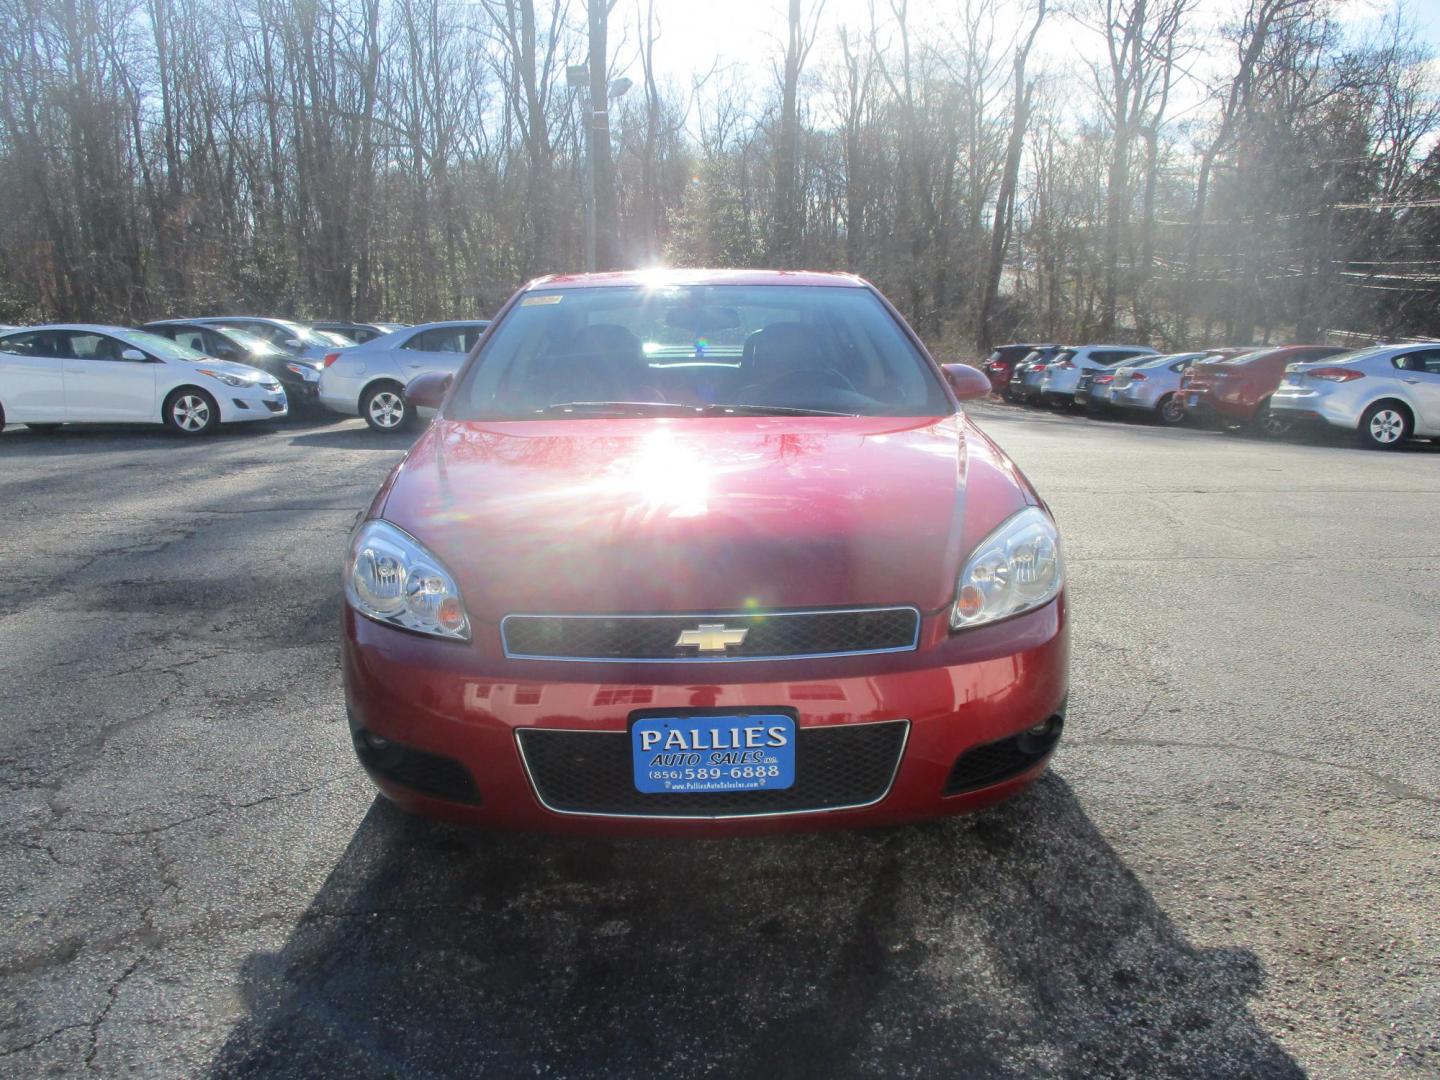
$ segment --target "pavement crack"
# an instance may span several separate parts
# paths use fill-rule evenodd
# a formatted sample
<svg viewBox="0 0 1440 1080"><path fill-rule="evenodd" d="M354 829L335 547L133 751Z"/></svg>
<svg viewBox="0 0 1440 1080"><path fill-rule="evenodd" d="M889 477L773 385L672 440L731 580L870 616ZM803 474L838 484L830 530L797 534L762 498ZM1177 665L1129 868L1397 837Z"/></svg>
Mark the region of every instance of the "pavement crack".
<svg viewBox="0 0 1440 1080"><path fill-rule="evenodd" d="M74 833L120 837L143 837L165 832L190 824L228 813L252 808L280 800L302 796L352 776L348 772L330 777L299 789L271 794L243 802L223 802L204 811L162 824L136 829L115 829L86 825L62 825L46 826L43 831L59 833Z"/></svg>
<svg viewBox="0 0 1440 1080"><path fill-rule="evenodd" d="M86 1071L93 1071L95 1058L99 1048L99 1032L117 1001L119 993L125 983L132 977L149 954L143 952L106 988L107 1000L102 1010L88 1025L90 1036L89 1045L84 1060Z"/></svg>
<svg viewBox="0 0 1440 1080"><path fill-rule="evenodd" d="M1098 745L1163 749L1199 749L1238 753L1251 753L1305 765L1328 768L1360 775L1378 784L1397 801L1418 801L1431 805L1440 806L1440 797L1425 793L1397 778L1373 771L1362 766L1344 764L1276 749L1224 742L1197 742L1133 737L1113 738L1102 735L1071 740L1071 745L1079 747Z"/></svg>
<svg viewBox="0 0 1440 1080"><path fill-rule="evenodd" d="M90 1023L77 1023L64 1025L54 1029L30 1041L0 1050L0 1059L33 1049L46 1043L67 1031L89 1028Z"/></svg>

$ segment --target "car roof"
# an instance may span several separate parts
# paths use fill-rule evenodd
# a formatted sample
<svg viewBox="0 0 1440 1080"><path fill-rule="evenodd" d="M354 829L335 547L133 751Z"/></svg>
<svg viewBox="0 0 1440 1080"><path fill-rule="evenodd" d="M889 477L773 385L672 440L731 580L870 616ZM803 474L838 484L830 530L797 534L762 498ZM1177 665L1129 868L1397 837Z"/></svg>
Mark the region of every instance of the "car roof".
<svg viewBox="0 0 1440 1080"><path fill-rule="evenodd" d="M769 285L867 287L863 278L848 273L789 270L724 269L659 269L616 271L582 274L557 274L534 279L522 287L522 291L552 288L582 288L626 286L675 287L697 285Z"/></svg>
<svg viewBox="0 0 1440 1080"><path fill-rule="evenodd" d="M123 334L134 332L135 328L116 325L101 324L67 323L52 323L15 328L28 332L53 331L62 330L92 333Z"/></svg>
<svg viewBox="0 0 1440 1080"><path fill-rule="evenodd" d="M245 320L304 326L303 322L297 319L282 317L261 316L242 314L220 315L204 316L182 319L165 320L169 322L203 324L236 320Z"/></svg>

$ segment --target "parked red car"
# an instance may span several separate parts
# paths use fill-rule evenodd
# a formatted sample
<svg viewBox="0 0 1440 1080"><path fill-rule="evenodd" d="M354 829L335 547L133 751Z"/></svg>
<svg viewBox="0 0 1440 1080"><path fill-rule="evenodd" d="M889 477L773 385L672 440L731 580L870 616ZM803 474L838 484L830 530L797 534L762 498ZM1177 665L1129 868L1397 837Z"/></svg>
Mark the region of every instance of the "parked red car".
<svg viewBox="0 0 1440 1080"><path fill-rule="evenodd" d="M349 722L358 757L384 793L411 810L476 825L575 832L700 834L900 823L978 808L1020 791L1044 769L1064 726L1068 673L1066 605L1059 539L1047 508L1018 469L957 407L989 387L973 367L939 368L892 306L869 284L844 274L668 271L542 278L515 295L457 375L420 375L406 393L439 413L378 493L351 537L344 574L343 672Z"/></svg>
<svg viewBox="0 0 1440 1080"><path fill-rule="evenodd" d="M1248 425L1268 434L1278 434L1283 429L1271 418L1268 408L1269 398L1280 385L1286 365L1293 362L1317 360L1346 350L1328 346L1279 346L1256 350L1225 359L1209 359L1193 363L1182 376L1178 396L1188 415L1199 420L1209 420L1231 425ZM1282 427L1286 431L1291 425L1287 420Z"/></svg>
<svg viewBox="0 0 1440 1080"><path fill-rule="evenodd" d="M988 376L993 393L1004 395L1009 386L1014 367L1018 363L1033 351L1052 348L1054 346L1043 344L1009 344L996 347L981 366L981 370Z"/></svg>

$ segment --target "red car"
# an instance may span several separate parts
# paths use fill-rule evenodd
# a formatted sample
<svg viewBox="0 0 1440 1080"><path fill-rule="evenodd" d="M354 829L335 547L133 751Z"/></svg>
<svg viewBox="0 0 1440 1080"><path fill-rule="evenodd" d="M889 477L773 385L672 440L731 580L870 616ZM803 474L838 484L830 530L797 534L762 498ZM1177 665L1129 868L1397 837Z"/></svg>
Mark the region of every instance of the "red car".
<svg viewBox="0 0 1440 1080"><path fill-rule="evenodd" d="M1201 420L1212 420L1229 425L1253 426L1267 434L1280 434L1291 427L1291 421L1273 418L1268 408L1269 397L1279 388L1286 365L1295 362L1317 360L1346 350L1325 346L1280 346L1261 349L1226 358L1209 359L1193 363L1183 375L1177 396L1188 415Z"/></svg>
<svg viewBox="0 0 1440 1080"><path fill-rule="evenodd" d="M785 272L665 271L540 278L518 291L458 373L418 376L406 394L439 414L381 488L351 537L344 574L343 665L347 709L357 755L383 793L413 811L474 825L569 832L703 834L900 823L975 809L1016 793L1041 773L1062 732L1067 695L1068 637L1060 542L1047 508L1011 460L961 412L958 401L987 393L988 381L973 367L939 367L895 310L871 285L848 275Z"/></svg>
<svg viewBox="0 0 1440 1080"><path fill-rule="evenodd" d="M1004 395L1009 386L1014 367L1033 351L1052 348L1055 346L1042 344L1009 344L996 347L983 363L981 369L989 378L992 390L995 394Z"/></svg>

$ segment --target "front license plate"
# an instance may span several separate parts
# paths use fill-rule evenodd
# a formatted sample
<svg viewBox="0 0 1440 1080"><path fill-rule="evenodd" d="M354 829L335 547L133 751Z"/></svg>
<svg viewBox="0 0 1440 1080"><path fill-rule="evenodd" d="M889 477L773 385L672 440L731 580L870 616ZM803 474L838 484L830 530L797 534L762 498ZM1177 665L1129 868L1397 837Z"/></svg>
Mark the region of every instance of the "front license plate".
<svg viewBox="0 0 1440 1080"><path fill-rule="evenodd" d="M1198 393L1189 393L1187 400L1187 407L1193 408L1199 405L1199 397Z"/></svg>
<svg viewBox="0 0 1440 1080"><path fill-rule="evenodd" d="M652 716L634 719L631 729L635 789L643 793L768 790L786 789L794 784L796 725L794 717L778 713L751 713L726 715Z"/></svg>

